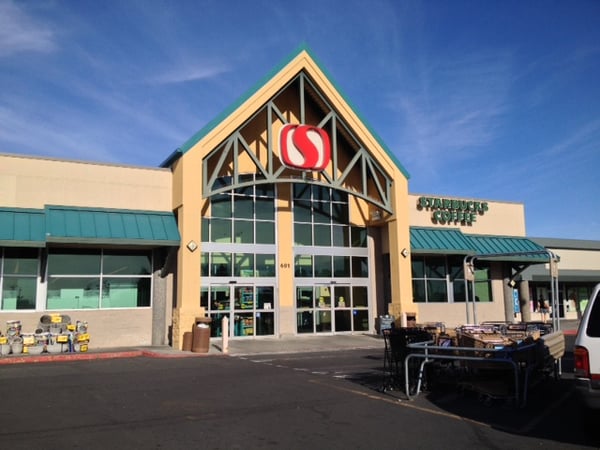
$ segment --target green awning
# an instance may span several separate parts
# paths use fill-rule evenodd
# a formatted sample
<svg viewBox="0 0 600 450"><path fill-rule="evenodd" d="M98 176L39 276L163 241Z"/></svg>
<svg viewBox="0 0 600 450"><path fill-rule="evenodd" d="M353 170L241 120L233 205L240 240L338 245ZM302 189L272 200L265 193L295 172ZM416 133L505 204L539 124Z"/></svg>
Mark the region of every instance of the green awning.
<svg viewBox="0 0 600 450"><path fill-rule="evenodd" d="M469 255L475 253L473 246L467 237L458 229L427 228L421 227L410 227L410 240L412 253L431 253L452 254Z"/></svg>
<svg viewBox="0 0 600 450"><path fill-rule="evenodd" d="M411 252L417 254L439 254L470 255L478 255L478 259L485 259L485 255L492 255L499 260L506 261L544 262L549 258L544 254L545 248L524 237L517 237L490 235L471 235L463 234L459 229L414 227L410 227Z"/></svg>
<svg viewBox="0 0 600 450"><path fill-rule="evenodd" d="M502 255L502 260L507 261L518 261L541 262L548 261L548 255L542 254L546 249L527 238L523 237L494 236L490 235L468 235L468 239L472 242L477 254L485 258L485 255ZM536 252L540 252L540 254L533 254Z"/></svg>
<svg viewBox="0 0 600 450"><path fill-rule="evenodd" d="M180 235L172 212L144 211L109 209L78 208L58 206L46 206L46 241L56 243L103 244L130 245L179 246L180 241Z"/></svg>
<svg viewBox="0 0 600 450"><path fill-rule="evenodd" d="M0 247L45 247L45 216L43 210L16 208L0 208Z"/></svg>

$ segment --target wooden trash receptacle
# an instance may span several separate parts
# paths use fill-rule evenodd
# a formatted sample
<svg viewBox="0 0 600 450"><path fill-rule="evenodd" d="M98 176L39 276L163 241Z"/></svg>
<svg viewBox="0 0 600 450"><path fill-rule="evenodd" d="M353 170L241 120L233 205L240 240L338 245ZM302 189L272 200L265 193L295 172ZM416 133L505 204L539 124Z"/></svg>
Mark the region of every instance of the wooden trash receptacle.
<svg viewBox="0 0 600 450"><path fill-rule="evenodd" d="M211 333L210 328L211 318L203 317L196 317L192 333L192 347L191 351L197 353L206 353L209 351L210 343L210 335Z"/></svg>
<svg viewBox="0 0 600 450"><path fill-rule="evenodd" d="M192 349L192 344L193 334L190 330L190 332L184 332L182 350L185 351L191 351Z"/></svg>

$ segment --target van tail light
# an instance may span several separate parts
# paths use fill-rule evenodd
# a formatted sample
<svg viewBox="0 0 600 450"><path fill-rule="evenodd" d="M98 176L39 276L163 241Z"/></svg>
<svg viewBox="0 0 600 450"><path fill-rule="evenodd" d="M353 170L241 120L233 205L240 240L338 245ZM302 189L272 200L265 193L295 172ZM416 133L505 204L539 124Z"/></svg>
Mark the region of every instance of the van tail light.
<svg viewBox="0 0 600 450"><path fill-rule="evenodd" d="M574 351L575 376L581 378L590 378L590 370L589 355L588 351L585 347L579 346L575 346Z"/></svg>

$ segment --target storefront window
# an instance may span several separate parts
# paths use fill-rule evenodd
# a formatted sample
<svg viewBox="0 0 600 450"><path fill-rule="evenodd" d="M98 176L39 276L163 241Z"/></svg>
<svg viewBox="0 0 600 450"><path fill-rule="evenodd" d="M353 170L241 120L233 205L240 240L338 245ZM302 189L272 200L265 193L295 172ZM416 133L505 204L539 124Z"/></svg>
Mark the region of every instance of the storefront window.
<svg viewBox="0 0 600 450"><path fill-rule="evenodd" d="M35 309L36 305L37 285L37 279L39 260L37 249L5 249L3 253L0 249L0 285L2 289L0 293L0 304L2 310L22 310Z"/></svg>
<svg viewBox="0 0 600 450"><path fill-rule="evenodd" d="M151 303L152 260L150 251L80 250L73 249L51 251L48 256L48 283L46 308L50 310L73 309L123 308L149 307Z"/></svg>
<svg viewBox="0 0 600 450"><path fill-rule="evenodd" d="M273 185L260 185L258 186L248 186L236 189L232 192L217 194L211 198L211 218L202 218L202 242L248 244L275 244L275 189ZM239 176L241 182L252 181L255 176L251 174L244 174Z"/></svg>

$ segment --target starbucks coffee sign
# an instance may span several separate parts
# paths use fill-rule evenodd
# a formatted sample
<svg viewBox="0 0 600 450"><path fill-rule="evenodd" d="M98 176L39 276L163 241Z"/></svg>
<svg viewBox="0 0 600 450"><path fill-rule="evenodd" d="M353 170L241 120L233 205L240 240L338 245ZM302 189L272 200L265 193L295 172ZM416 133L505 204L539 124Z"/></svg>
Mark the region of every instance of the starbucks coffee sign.
<svg viewBox="0 0 600 450"><path fill-rule="evenodd" d="M431 213L431 218L433 223L444 225L444 224L459 225L470 225L476 221L478 215L482 215L489 210L488 203L484 202L471 200L451 199L435 197L427 197L423 196L418 198L417 205L417 209L427 211Z"/></svg>

